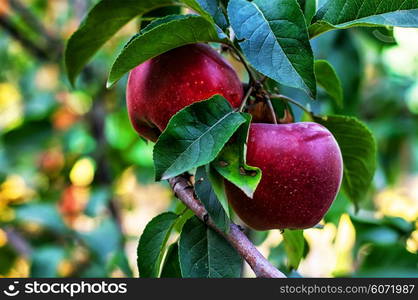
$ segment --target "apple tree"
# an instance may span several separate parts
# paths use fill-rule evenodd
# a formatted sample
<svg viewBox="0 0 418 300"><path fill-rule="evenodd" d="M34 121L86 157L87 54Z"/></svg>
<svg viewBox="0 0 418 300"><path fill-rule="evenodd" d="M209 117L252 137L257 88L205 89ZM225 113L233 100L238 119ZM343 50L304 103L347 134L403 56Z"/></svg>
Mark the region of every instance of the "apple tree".
<svg viewBox="0 0 418 300"><path fill-rule="evenodd" d="M356 206L366 197L375 173L377 145L372 133L350 110L356 99L348 99L346 90L351 88L346 79L342 80L331 62L321 58L321 51L325 51L317 41L324 33L355 27L418 27L418 2L414 0L405 1L343 0L318 1L302 0L125 0L102 0L93 7L66 45L65 62L69 80L74 85L77 77L96 52L126 24L137 17L142 22L138 32L127 42L114 61L108 76L107 87L111 87L126 74L130 73L126 92L130 121L140 136L155 143L153 154L156 181L167 180L185 208L177 213L169 212L156 216L147 226L140 238L137 252L140 277L240 277L244 259L258 277L282 277L297 266L307 251L302 229L317 226L340 191ZM245 234L245 225L257 230L281 229L289 268L279 271L261 254ZM234 66L242 66L246 71L243 84L225 57L235 61ZM174 242L171 238L173 232L179 233ZM346 76L350 77L354 71L348 68ZM239 216L242 225L236 225Z"/></svg>

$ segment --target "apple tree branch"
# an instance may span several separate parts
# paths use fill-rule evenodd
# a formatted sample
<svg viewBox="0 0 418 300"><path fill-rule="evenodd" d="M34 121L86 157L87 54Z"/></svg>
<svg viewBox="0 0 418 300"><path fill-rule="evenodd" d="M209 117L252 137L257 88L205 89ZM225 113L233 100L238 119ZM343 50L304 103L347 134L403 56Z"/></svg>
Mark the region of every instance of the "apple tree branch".
<svg viewBox="0 0 418 300"><path fill-rule="evenodd" d="M224 237L248 263L258 278L285 278L286 276L271 264L257 249L236 224L232 223L230 225L230 229L228 233L223 232L214 224L213 220L209 217L206 210L199 200L195 197L194 189L187 176L182 176L182 175L170 179L169 182L176 195L189 209L193 211L198 218L203 221L209 226Z"/></svg>

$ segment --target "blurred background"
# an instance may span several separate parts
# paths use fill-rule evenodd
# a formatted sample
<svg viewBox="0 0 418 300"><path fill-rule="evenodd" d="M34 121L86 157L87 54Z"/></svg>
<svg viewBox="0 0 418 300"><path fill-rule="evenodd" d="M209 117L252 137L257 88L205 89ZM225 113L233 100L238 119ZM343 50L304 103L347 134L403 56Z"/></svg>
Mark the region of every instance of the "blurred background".
<svg viewBox="0 0 418 300"><path fill-rule="evenodd" d="M110 90L105 89L107 74L114 57L141 25L138 21L130 22L100 51L82 74L75 89L69 86L62 64L63 50L66 42L90 7L98 1L84 0L0 0L0 277L123 277L138 276L136 265L136 245L145 226L154 216L166 210L180 211L184 208L174 197L166 182L154 183L153 178L152 145L141 140L132 129L126 112L124 90L127 77ZM312 109L323 114L332 113L354 115L366 123L375 135L378 143L378 168L373 185L357 209L341 193L324 219L321 228L305 230L306 247L305 256L294 276L418 276L418 30L373 28L330 32L312 41L316 58L328 59L336 69L343 83L345 95L344 109L338 108L322 90ZM276 230L268 232L248 232L262 252L279 268L290 271L280 232ZM303 102L306 96L291 89L282 92ZM144 22L155 16L175 12L174 8L150 14ZM231 60L244 81L245 77L243 67ZM245 276L254 276L246 267Z"/></svg>

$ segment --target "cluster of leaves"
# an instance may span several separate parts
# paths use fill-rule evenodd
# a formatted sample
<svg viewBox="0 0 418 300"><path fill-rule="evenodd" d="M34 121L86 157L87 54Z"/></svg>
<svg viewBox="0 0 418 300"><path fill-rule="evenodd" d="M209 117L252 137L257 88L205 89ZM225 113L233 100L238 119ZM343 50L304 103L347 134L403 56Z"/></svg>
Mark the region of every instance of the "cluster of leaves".
<svg viewBox="0 0 418 300"><path fill-rule="evenodd" d="M388 3L368 0L326 1L317 9L313 1L279 0L233 0L227 1L205 0L170 1L166 0L122 1L103 0L92 9L80 28L70 39L66 51L66 64L70 81L74 84L75 78L95 52L128 21L163 6L181 5L192 9L196 14L166 16L155 20L144 28L127 43L114 62L108 78L108 86L112 85L133 68L149 59L179 46L201 42L223 43L240 52L255 73L266 76L277 85L299 89L312 99L316 98L318 86L322 87L334 100L337 106L344 106L343 90L336 72L327 60L315 60L310 39L330 30L364 26L387 26L418 27L418 2L398 0ZM251 119L250 115L234 111L223 96L215 96L210 99L192 105L177 113L171 120L154 147L154 161L157 180L171 178L196 168L196 193L217 225L225 231L229 230L230 212L219 177L224 177L242 189L251 198L262 175L259 169L245 165L245 144ZM186 221L181 230L179 241L166 248L171 232L183 218L179 215L169 213L158 216L150 222L141 238L138 249L138 266L142 277L170 276L193 277L239 277L241 260L222 237L207 227L195 217ZM370 130L354 116L331 115L324 117L313 116L314 121L322 124L332 132L340 146L344 162L343 191L352 202L358 203L366 196L376 169L376 142ZM284 239L291 266L296 268L304 252L303 232L285 232Z"/></svg>

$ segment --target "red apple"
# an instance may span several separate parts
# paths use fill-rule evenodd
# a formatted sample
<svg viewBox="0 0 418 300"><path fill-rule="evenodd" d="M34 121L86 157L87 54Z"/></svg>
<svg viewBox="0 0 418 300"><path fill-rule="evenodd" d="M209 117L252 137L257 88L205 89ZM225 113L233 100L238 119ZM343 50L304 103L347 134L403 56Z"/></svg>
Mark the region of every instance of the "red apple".
<svg viewBox="0 0 418 300"><path fill-rule="evenodd" d="M222 95L230 102L233 107L238 107L243 97L243 87L234 69L214 50L206 44L192 44L177 48L145 62L131 71L127 86L127 101L129 116L134 127L140 135L154 141L165 128L170 118L181 109L195 102L207 99L216 94Z"/></svg>
<svg viewBox="0 0 418 300"><path fill-rule="evenodd" d="M249 165L259 167L262 171L262 178L254 194L253 199L246 196L241 190L231 183L226 181L226 193L229 201L236 213L247 225L257 230L282 229L288 228L293 229L309 228L317 224L327 211L338 193L341 184L343 168L342 157L338 144L330 132L324 126L314 123L305 122L289 124L271 124L253 123L250 128L246 158Z"/></svg>

